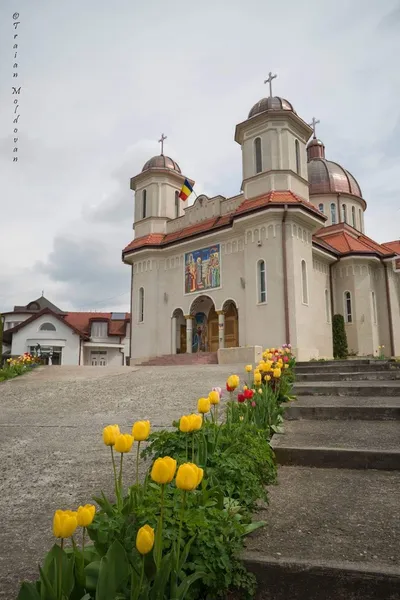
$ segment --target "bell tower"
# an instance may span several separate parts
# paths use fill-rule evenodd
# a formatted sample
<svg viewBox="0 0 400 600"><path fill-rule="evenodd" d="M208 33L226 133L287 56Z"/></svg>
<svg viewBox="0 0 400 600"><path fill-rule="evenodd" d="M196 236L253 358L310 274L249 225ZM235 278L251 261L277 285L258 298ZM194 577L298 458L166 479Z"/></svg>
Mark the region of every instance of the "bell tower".
<svg viewBox="0 0 400 600"><path fill-rule="evenodd" d="M274 191L289 190L308 201L308 185L306 145L313 132L312 128L298 116L290 102L283 98L272 95L272 82L277 76L270 73L264 83L269 83L269 96L262 99L253 106L249 113L247 120L237 125L235 132L235 141L242 146L242 169L243 175L242 188L245 198L251 198Z"/></svg>
<svg viewBox="0 0 400 600"><path fill-rule="evenodd" d="M161 146L161 153L148 160L139 174L130 179L130 188L135 192L134 217L133 227L137 238L153 233L165 233L167 222L183 215L188 202L180 199L179 194L185 179L178 164L171 158L164 155L164 141L168 138L162 134L159 142Z"/></svg>

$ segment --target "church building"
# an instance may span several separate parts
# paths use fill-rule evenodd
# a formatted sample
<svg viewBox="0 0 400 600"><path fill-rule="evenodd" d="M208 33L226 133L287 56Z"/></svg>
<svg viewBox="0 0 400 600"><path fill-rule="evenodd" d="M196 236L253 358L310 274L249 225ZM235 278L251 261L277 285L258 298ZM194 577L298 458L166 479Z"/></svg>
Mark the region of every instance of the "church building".
<svg viewBox="0 0 400 600"><path fill-rule="evenodd" d="M384 346L386 356L400 356L400 240L379 244L368 237L364 229L364 214L368 207L358 182L343 166L326 158L324 143L315 136L316 120L310 125L299 116L289 101L272 95L272 73L268 79L270 94L252 106L247 118L236 126L234 139L242 150L242 184L240 193L232 197L200 195L191 206L179 197L185 179L191 188L195 181L182 173L177 161L164 155L162 138L161 154L148 160L140 173L131 178L130 187L135 192L134 223L135 239L123 249L122 259L131 269L131 362L175 353L214 352L220 348L259 345L267 347L291 344L299 361L332 357L332 314L344 315L349 351L360 356L377 356L379 346Z"/></svg>

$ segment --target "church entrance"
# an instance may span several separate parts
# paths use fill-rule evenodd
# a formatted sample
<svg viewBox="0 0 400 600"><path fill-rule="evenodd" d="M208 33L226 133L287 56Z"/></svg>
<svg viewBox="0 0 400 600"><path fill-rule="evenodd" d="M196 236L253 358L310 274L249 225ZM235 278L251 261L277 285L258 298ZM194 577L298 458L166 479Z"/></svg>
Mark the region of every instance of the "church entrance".
<svg viewBox="0 0 400 600"><path fill-rule="evenodd" d="M238 324L238 309L233 301L229 301L225 303L223 308L225 317L224 340L225 348L239 347Z"/></svg>
<svg viewBox="0 0 400 600"><path fill-rule="evenodd" d="M212 352L215 345L215 317L216 319L216 336L217 344L216 349L218 349L218 319L213 301L209 296L203 295L196 298L193 302L190 309L190 314L193 318L192 352Z"/></svg>
<svg viewBox="0 0 400 600"><path fill-rule="evenodd" d="M208 317L208 328L209 350L211 352L216 352L219 347L219 334L218 319L218 315L216 311L214 305L210 310Z"/></svg>

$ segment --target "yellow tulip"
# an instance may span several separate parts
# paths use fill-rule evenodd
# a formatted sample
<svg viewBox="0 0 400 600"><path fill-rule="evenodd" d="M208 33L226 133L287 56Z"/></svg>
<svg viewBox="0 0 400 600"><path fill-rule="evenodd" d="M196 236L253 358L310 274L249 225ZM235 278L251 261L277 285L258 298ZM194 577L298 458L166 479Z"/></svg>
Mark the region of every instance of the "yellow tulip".
<svg viewBox="0 0 400 600"><path fill-rule="evenodd" d="M53 522L53 533L55 537L60 538L68 538L72 536L76 529L78 525L77 517L77 513L69 510L65 511L57 510L54 515Z"/></svg>
<svg viewBox="0 0 400 600"><path fill-rule="evenodd" d="M245 370L248 374L249 373L252 371L253 368L252 365L248 364L250 365L246 365Z"/></svg>
<svg viewBox="0 0 400 600"><path fill-rule="evenodd" d="M191 422L189 416L185 416L185 415L181 417L179 423L179 428L181 432L186 432L184 433L190 432L192 431L191 426Z"/></svg>
<svg viewBox="0 0 400 600"><path fill-rule="evenodd" d="M260 373L258 372L254 374L254 382L257 386L258 385L261 383L262 379L262 377Z"/></svg>
<svg viewBox="0 0 400 600"><path fill-rule="evenodd" d="M144 441L149 437L150 431L150 422L148 421L138 421L136 422L135 422L132 428L132 434L135 440L139 442Z"/></svg>
<svg viewBox="0 0 400 600"><path fill-rule="evenodd" d="M266 375L265 379L267 380L265 381L270 381L271 380L271 376L270 375Z"/></svg>
<svg viewBox="0 0 400 600"><path fill-rule="evenodd" d="M204 414L209 412L210 411L211 403L209 398L201 398L198 400L198 404L197 408L199 413L203 413Z"/></svg>
<svg viewBox="0 0 400 600"><path fill-rule="evenodd" d="M158 458L154 463L151 472L151 477L156 483L161 484L166 484L171 482L175 474L177 464L175 459L168 457Z"/></svg>
<svg viewBox="0 0 400 600"><path fill-rule="evenodd" d="M180 489L187 491L192 491L201 483L203 476L203 469L199 468L196 464L192 463L185 463L180 466L177 473L176 478L176 486Z"/></svg>
<svg viewBox="0 0 400 600"><path fill-rule="evenodd" d="M289 367L288 363L287 365L286 363L284 366L285 369L288 369Z"/></svg>
<svg viewBox="0 0 400 600"><path fill-rule="evenodd" d="M78 526L85 527L89 526L93 521L96 510L95 506L90 504L86 504L85 506L79 506L77 513L77 520Z"/></svg>
<svg viewBox="0 0 400 600"><path fill-rule="evenodd" d="M116 438L120 434L120 430L118 425L109 425L103 429L103 441L106 446L114 446Z"/></svg>
<svg viewBox="0 0 400 600"><path fill-rule="evenodd" d="M115 451L122 453L126 453L130 451L132 447L134 441L134 437L132 435L128 434L119 434L116 439L115 442L114 447Z"/></svg>
<svg viewBox="0 0 400 600"><path fill-rule="evenodd" d="M203 423L202 416L194 413L188 416L190 423L191 428L190 431L196 431L200 429L201 429Z"/></svg>
<svg viewBox="0 0 400 600"><path fill-rule="evenodd" d="M275 378L280 378L281 376L281 369L279 368L275 368L273 372L274 379Z"/></svg>
<svg viewBox="0 0 400 600"><path fill-rule="evenodd" d="M218 392L216 391L211 391L209 394L209 399L211 404L214 405L219 404L220 400L220 396Z"/></svg>
<svg viewBox="0 0 400 600"><path fill-rule="evenodd" d="M262 388L261 387L258 391L259 394L262 394L263 392Z"/></svg>
<svg viewBox="0 0 400 600"><path fill-rule="evenodd" d="M231 375L227 380L227 386L233 390L237 388L240 382L240 380L238 376L236 375Z"/></svg>
<svg viewBox="0 0 400 600"><path fill-rule="evenodd" d="M149 553L152 549L154 545L154 541L155 537L153 528L146 524L138 530L136 540L136 547L140 554L144 555Z"/></svg>

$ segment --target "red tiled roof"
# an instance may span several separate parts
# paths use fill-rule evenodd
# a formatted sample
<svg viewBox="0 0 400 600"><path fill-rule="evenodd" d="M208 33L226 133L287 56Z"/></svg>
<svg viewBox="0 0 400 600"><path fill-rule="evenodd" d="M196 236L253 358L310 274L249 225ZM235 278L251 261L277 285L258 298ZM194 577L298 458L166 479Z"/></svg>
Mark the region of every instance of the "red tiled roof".
<svg viewBox="0 0 400 600"><path fill-rule="evenodd" d="M49 308L45 308L37 312L27 319L23 321L14 327L7 330L7 333L12 333L16 332L24 327L28 324L34 321L41 316L45 314L49 314L53 316L59 320L59 321L63 322L73 330L76 334L86 337L86 335L78 328L73 324L65 321L65 319L62 315L55 312Z"/></svg>
<svg viewBox="0 0 400 600"><path fill-rule="evenodd" d="M123 249L123 255L132 251L138 249L148 246L157 246L162 247L175 242L190 238L203 233L231 226L234 219L247 213L260 210L277 205L300 205L310 210L322 218L326 219L322 213L312 204L289 191L276 192L274 191L249 200L244 200L236 210L223 216L214 217L186 227L180 230L166 234L151 234L137 238Z"/></svg>
<svg viewBox="0 0 400 600"><path fill-rule="evenodd" d="M396 241L386 242L381 245L391 250L397 254L399 254L400 256L400 240L394 240Z"/></svg>
<svg viewBox="0 0 400 600"><path fill-rule="evenodd" d="M322 240L330 245L342 255L351 254L375 254L379 256L389 256L393 255L393 250L377 243L373 240L351 227L345 223L341 223L320 229L315 235L316 241Z"/></svg>
<svg viewBox="0 0 400 600"><path fill-rule="evenodd" d="M111 317L112 313L108 312L101 313L93 312L70 312L63 318L67 323L77 329L85 335L90 337L91 323L97 321L108 321L108 335L125 336L126 332L126 324L130 321L130 317L129 313L125 313L125 320L112 320Z"/></svg>

